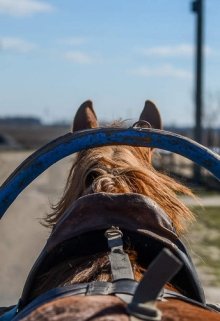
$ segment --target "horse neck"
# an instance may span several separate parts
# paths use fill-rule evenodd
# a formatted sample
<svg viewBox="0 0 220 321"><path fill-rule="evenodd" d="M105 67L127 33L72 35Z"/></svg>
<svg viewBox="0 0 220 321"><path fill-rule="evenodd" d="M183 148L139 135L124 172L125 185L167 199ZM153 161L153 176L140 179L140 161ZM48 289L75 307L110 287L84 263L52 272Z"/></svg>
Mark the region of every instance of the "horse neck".
<svg viewBox="0 0 220 321"><path fill-rule="evenodd" d="M56 265L50 269L47 273L43 274L38 277L33 290L31 294L31 300L43 293L47 291L56 287L61 287L70 285L74 284L85 283L89 283L95 281L100 281L109 282L113 281L112 279L111 268L108 256L108 253L99 253L94 255L86 257L77 258L70 258ZM134 274L134 278L137 282L141 280L145 271L148 269L143 263L139 264L136 251L129 250L125 252L127 252L131 263ZM171 284L167 284L165 288L175 291L177 290Z"/></svg>

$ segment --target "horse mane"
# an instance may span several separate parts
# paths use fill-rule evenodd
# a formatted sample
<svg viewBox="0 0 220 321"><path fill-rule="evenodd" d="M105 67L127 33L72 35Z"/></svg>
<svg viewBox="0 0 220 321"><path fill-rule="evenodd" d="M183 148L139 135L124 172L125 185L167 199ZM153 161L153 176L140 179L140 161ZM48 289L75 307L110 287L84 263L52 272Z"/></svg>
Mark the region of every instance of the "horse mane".
<svg viewBox="0 0 220 321"><path fill-rule="evenodd" d="M167 214L172 222L177 234L179 235L186 231L187 224L195 218L192 213L179 198L179 194L194 196L190 189L179 183L170 177L157 171L151 164L151 158L152 150L149 148L126 146L122 145L120 146L111 146L99 147L83 151L78 153L70 170L63 196L57 204L52 207L52 213L47 214L43 225L53 228L59 219L72 202L82 196L88 194L101 192L112 193L138 193L149 197L155 201Z"/></svg>
<svg viewBox="0 0 220 321"><path fill-rule="evenodd" d="M67 286L73 284L85 283L89 283L94 281L111 282L113 281L112 277L111 266L107 252L102 252L94 254L77 258L68 258L52 267L49 271L38 276L35 284L30 295L30 300L31 300L37 297L41 294L53 288ZM147 264L144 262L139 260L138 253L129 246L125 251L128 255L130 260L136 282L142 279L144 273L147 269ZM167 284L167 288L172 289L176 289L171 284Z"/></svg>

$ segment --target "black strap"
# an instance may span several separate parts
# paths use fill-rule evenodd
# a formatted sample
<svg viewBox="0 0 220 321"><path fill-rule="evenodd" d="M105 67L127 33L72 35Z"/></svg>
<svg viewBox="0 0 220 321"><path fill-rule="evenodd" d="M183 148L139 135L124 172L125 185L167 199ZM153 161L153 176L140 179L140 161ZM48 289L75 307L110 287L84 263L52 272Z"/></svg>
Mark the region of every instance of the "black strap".
<svg viewBox="0 0 220 321"><path fill-rule="evenodd" d="M134 276L132 268L129 257L124 251L122 238L123 234L119 228L117 227L112 226L110 229L106 230L105 235L108 241L108 246L111 251L109 255L109 260L110 260L112 276L114 281L116 280L123 279L134 279Z"/></svg>
<svg viewBox="0 0 220 321"><path fill-rule="evenodd" d="M207 303L206 306L207 307L217 312L220 312L220 303Z"/></svg>
<svg viewBox="0 0 220 321"><path fill-rule="evenodd" d="M130 279L123 279L112 282L108 282L96 281L89 283L75 284L63 287L54 288L41 295L35 299L21 310L13 320L13 321L17 321L21 319L43 304L55 300L53 299L79 295L111 295L124 296L128 296L131 300L134 294L138 284L138 282Z"/></svg>
<svg viewBox="0 0 220 321"><path fill-rule="evenodd" d="M160 310L156 307L155 303L159 296L165 284L178 272L182 265L182 262L175 257L168 249L163 249L153 262L150 265L142 280L139 284L135 293L132 302L127 306L128 313L132 314L131 320L161 320L162 315Z"/></svg>
<svg viewBox="0 0 220 321"><path fill-rule="evenodd" d="M172 291L167 289L164 289L164 291L162 295L161 296L162 299L174 299L181 300L185 302L190 304L195 305L204 309L217 312L220 312L220 304L208 303L204 304L200 302L196 301L181 294L177 292Z"/></svg>

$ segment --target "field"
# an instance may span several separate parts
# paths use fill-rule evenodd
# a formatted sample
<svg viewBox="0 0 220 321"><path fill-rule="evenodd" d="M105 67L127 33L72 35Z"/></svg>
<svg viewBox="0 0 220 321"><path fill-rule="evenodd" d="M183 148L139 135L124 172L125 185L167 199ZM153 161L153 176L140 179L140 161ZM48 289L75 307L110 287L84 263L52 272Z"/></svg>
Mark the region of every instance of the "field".
<svg viewBox="0 0 220 321"><path fill-rule="evenodd" d="M1 222L0 227L0 255L1 259L0 270L0 306L8 305L16 303L19 297L27 275L34 261L37 257L43 246L49 234L49 230L41 226L39 222L50 209L50 204L54 204L62 194L63 189L67 173L71 163L71 157L70 157L53 166L35 181L22 193L8 210ZM208 209L194 209L198 214L199 223L194 225L189 234L189 245L192 249L194 259L199 269L201 278L206 287L209 300L219 300L220 276L220 263L219 259L220 255L220 240L219 236L220 220L220 210L216 207L212 207L211 212L209 207L209 214L203 212ZM0 152L0 181L3 182L15 167L31 153L23 151L6 152Z"/></svg>
<svg viewBox="0 0 220 321"><path fill-rule="evenodd" d="M219 232L220 228L220 207L212 206L214 207L204 207L202 208L198 207L192 208L193 212L195 213L197 218L197 222L193 225L192 230L189 237L191 246L194 252L193 256L197 266L200 270L202 275L204 275L204 281L207 286L216 286L220 288L220 236Z"/></svg>

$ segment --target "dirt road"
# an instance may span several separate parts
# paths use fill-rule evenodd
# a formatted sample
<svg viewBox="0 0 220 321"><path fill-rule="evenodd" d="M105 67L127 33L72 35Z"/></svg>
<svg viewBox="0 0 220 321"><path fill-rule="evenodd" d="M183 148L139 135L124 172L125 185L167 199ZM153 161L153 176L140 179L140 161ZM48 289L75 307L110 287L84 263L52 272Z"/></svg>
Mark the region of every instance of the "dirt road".
<svg viewBox="0 0 220 321"><path fill-rule="evenodd" d="M16 303L19 298L24 282L31 267L43 246L48 236L49 232L46 228L42 227L39 222L50 209L50 204L56 201L63 190L65 179L66 168L70 164L70 159L68 158L53 166L30 185L16 200L8 210L2 220L0 226L0 255L1 259L0 270L0 306ZM6 152L0 154L0 181L2 183L16 166L30 154L30 152Z"/></svg>

